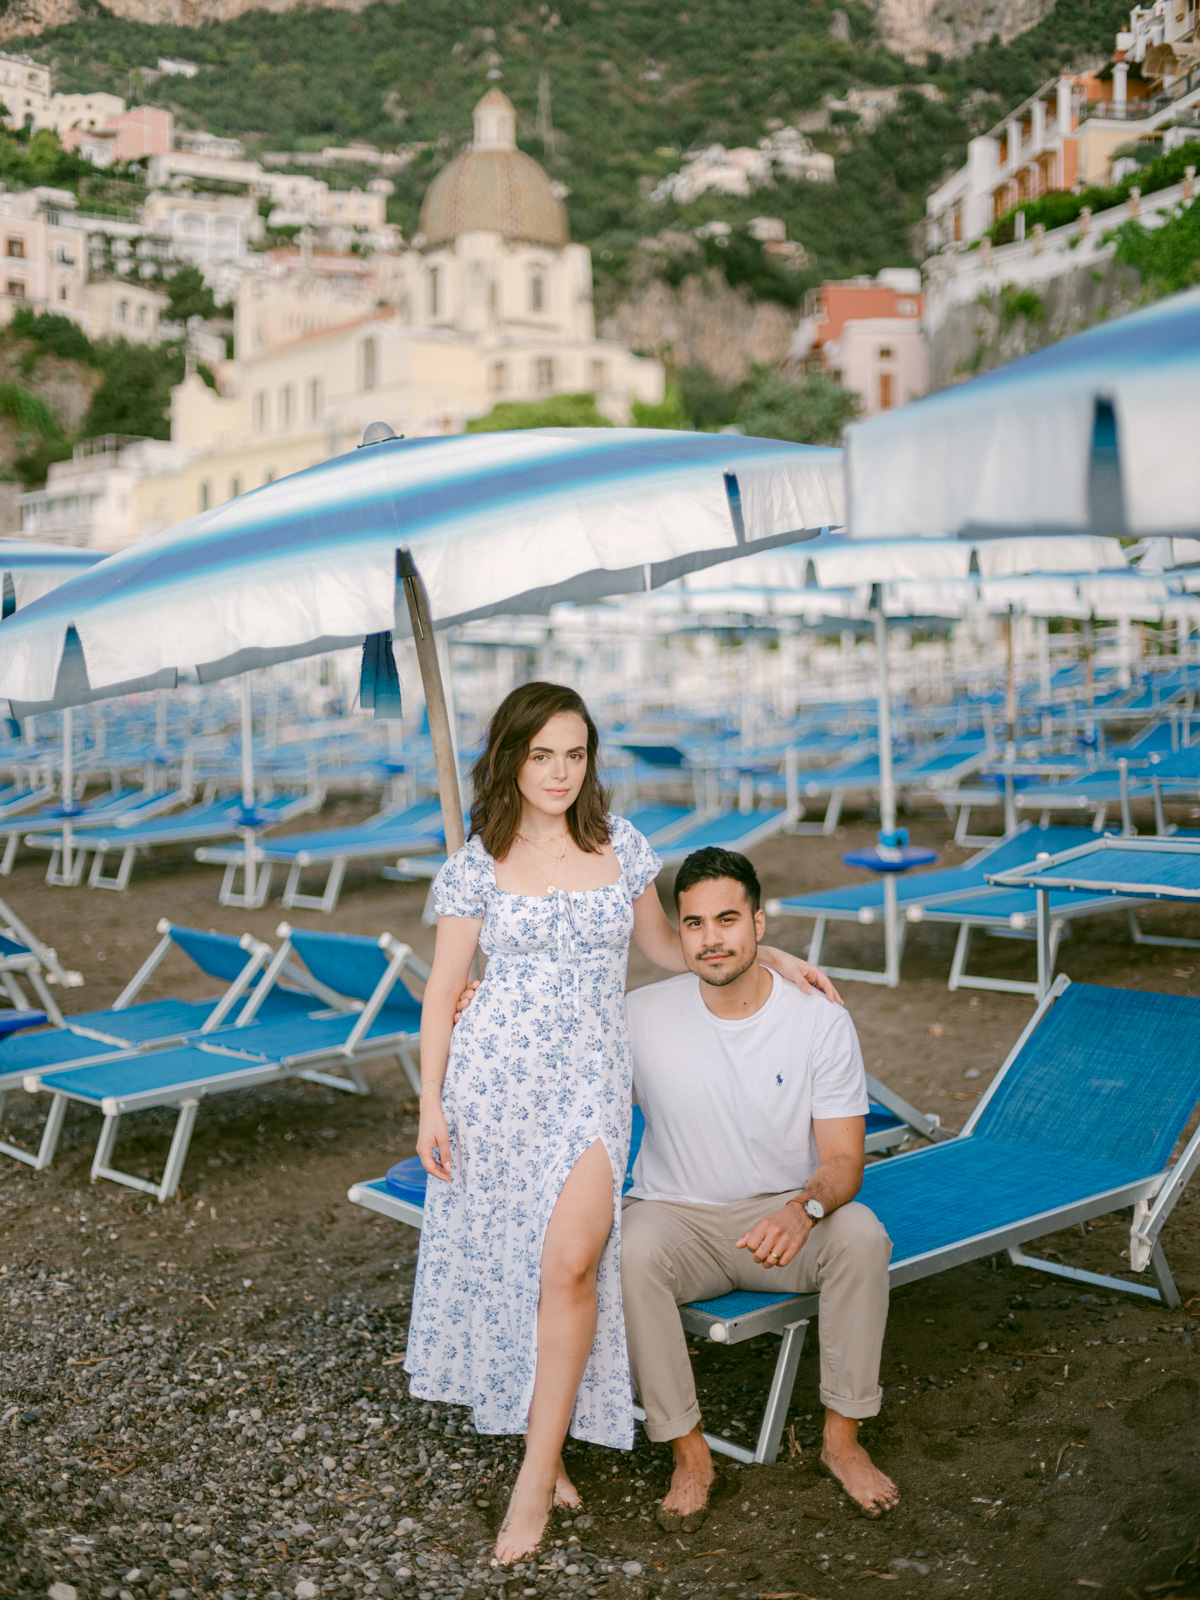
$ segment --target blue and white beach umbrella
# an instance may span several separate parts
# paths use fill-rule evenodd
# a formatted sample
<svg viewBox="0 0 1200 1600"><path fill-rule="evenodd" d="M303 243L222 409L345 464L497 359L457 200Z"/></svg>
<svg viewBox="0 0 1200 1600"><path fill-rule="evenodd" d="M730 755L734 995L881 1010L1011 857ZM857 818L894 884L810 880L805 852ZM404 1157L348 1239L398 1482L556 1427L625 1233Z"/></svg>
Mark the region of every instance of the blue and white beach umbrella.
<svg viewBox="0 0 1200 1600"><path fill-rule="evenodd" d="M263 665L364 643L363 700L379 709L398 697L390 634L408 631L417 588L433 628L500 613L546 610L554 603L650 589L692 570L761 548L807 538L843 520L841 452L755 438L624 429L552 429L401 441L374 423L363 448L258 489L118 553L96 570L37 602L0 629L0 692L21 712L173 683L181 671L207 682ZM435 658L420 622L417 641L435 741L445 716ZM443 776L443 810L449 844L461 833L461 806Z"/></svg>
<svg viewBox="0 0 1200 1600"><path fill-rule="evenodd" d="M56 544L18 539L2 539L0 543L0 610L5 619L55 588L87 571L106 558L104 553Z"/></svg>
<svg viewBox="0 0 1200 1600"><path fill-rule="evenodd" d="M184 670L207 682L258 666L346 646L408 626L403 610L397 615L397 551L406 546L425 584L434 626L656 587L684 572L771 545L801 539L842 521L841 452L738 436L613 429L546 429L376 443L244 495L110 557L99 569L39 601L0 635L0 694L19 704L67 703L172 681ZM70 661L70 633L78 640L78 663Z"/></svg>
<svg viewBox="0 0 1200 1600"><path fill-rule="evenodd" d="M846 437L849 535L865 539L1094 531L1165 537L1200 532L1200 289L1179 294L905 407L849 427Z"/></svg>

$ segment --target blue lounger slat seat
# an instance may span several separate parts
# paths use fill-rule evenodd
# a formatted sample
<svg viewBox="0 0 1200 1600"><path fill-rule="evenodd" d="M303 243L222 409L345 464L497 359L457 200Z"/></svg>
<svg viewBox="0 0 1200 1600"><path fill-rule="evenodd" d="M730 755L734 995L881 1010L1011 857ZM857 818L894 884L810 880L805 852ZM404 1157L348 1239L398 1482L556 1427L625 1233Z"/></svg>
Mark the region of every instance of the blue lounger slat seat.
<svg viewBox="0 0 1200 1600"><path fill-rule="evenodd" d="M702 814L688 806L646 802L635 805L625 813L627 820L642 833L653 847L666 843L693 823L700 820Z"/></svg>
<svg viewBox="0 0 1200 1600"><path fill-rule="evenodd" d="M1026 824L1014 835L998 840L959 866L919 871L896 876L895 889L897 906L902 912L976 889L987 891L987 875L1031 862L1040 854L1050 855L1071 848L1094 837L1087 829L1065 827L1035 828ZM766 914L811 917L815 925L806 958L819 966L828 922L853 922L867 927L883 923L885 915L885 886L877 877L871 881L806 895L794 895L766 901ZM875 980L883 975L870 969L828 968L832 977ZM901 919L897 935L898 957L902 957L907 922Z"/></svg>
<svg viewBox="0 0 1200 1600"><path fill-rule="evenodd" d="M335 909L349 863L436 849L444 843L439 801L432 798L401 809L390 809L358 825L274 837L255 842L255 858L264 868L260 884L260 904L268 897L273 866L286 865L289 871L281 901L285 909L309 909L328 913ZM226 865L227 885L243 854L241 848L223 847L202 847L196 851L197 860ZM302 893L300 886L304 869L314 866L327 867L326 882L320 894Z"/></svg>
<svg viewBox="0 0 1200 1600"><path fill-rule="evenodd" d="M1145 1296L1173 1308L1181 1304L1160 1241L1161 1230L1200 1161L1200 1128L1171 1166L1171 1154L1200 1100L1200 1000L1071 984L1059 977L1002 1066L960 1137L868 1166L858 1198L876 1213L894 1243L889 1278L894 1288L1006 1250L1013 1263L1077 1283ZM754 1452L707 1435L711 1447L747 1462L771 1462L777 1453L807 1327L820 1308L818 1295L781 1296L741 1291L679 1308L685 1330L725 1345L769 1332L781 1336L781 1347ZM1128 1279L1029 1256L1023 1246L1057 1231L1132 1206ZM351 1188L350 1200L420 1226L420 1209L413 1193L391 1193L387 1179ZM1155 1284L1139 1281L1148 1268Z"/></svg>
<svg viewBox="0 0 1200 1600"><path fill-rule="evenodd" d="M423 982L429 970L388 934L376 940L349 935L293 930L285 923L278 929L283 941L231 1025L217 1026L162 1048L112 1051L85 1062L26 1074L24 1089L52 1096L47 1126L54 1124L54 1141L69 1100L102 1111L104 1121L92 1166L92 1179L107 1178L164 1200L176 1193L199 1104L203 1097L293 1076L356 1093L370 1092L359 1063L386 1054L398 1055L413 1086L419 1088L419 1072L412 1054L420 1028L420 1005L400 980L405 968ZM156 1182L125 1173L112 1165L113 1151L123 1115L162 1104L176 1107L178 1116L162 1179ZM280 989L284 975L294 973L311 988L306 996Z"/></svg>

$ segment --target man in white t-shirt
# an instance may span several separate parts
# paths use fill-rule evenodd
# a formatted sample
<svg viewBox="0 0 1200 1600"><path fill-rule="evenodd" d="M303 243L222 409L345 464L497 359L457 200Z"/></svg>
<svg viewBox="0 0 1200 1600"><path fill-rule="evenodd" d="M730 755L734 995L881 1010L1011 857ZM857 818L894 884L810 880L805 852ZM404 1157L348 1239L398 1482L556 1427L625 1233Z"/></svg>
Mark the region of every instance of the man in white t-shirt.
<svg viewBox="0 0 1200 1600"><path fill-rule="evenodd" d="M675 895L688 973L629 993L626 1003L635 1093L647 1121L622 1219L622 1290L632 1373L651 1439L671 1441L676 1471L657 1518L667 1530L695 1531L705 1516L714 1472L677 1305L737 1290L820 1292L821 1397L826 1410L821 1461L866 1513L876 1517L899 1502L895 1484L873 1464L857 1438L859 1420L880 1411L879 1365L888 1305L889 1238L872 1212L854 1200L863 1176L866 1080L858 1041L848 1012L819 994L804 994L757 963L757 946L766 930L757 875L744 855L707 848L687 857L675 879Z"/></svg>

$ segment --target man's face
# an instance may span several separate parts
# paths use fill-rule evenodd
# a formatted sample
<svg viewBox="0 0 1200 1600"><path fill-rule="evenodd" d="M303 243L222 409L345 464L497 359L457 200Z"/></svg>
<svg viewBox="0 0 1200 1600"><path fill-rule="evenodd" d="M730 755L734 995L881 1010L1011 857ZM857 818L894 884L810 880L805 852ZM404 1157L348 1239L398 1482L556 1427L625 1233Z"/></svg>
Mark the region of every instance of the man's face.
<svg viewBox="0 0 1200 1600"><path fill-rule="evenodd" d="M679 928L684 958L688 968L711 986L726 986L742 976L756 961L758 944L765 932L765 918L762 912L752 913L744 887L734 879L722 878L699 882L684 892L679 898Z"/></svg>

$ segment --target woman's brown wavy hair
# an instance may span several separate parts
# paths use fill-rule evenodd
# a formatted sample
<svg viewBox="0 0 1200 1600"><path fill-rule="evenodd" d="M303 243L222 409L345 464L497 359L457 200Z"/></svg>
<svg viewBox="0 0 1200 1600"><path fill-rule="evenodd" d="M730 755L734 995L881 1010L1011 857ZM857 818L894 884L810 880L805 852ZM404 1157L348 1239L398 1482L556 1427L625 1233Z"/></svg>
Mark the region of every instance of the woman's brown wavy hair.
<svg viewBox="0 0 1200 1600"><path fill-rule="evenodd" d="M486 747L473 769L473 802L471 810L471 837L478 836L491 857L502 861L512 847L520 825L523 802L516 780L536 736L552 716L565 713L579 715L587 729L587 770L581 790L566 815L568 829L574 842L585 852L596 853L608 840L608 795L597 772L598 732L582 698L570 687L534 681L512 690L494 712L489 725Z"/></svg>

